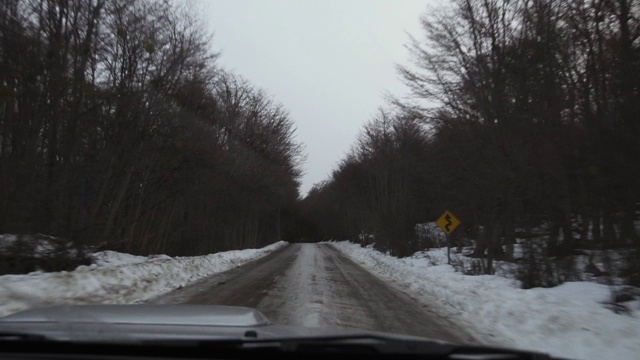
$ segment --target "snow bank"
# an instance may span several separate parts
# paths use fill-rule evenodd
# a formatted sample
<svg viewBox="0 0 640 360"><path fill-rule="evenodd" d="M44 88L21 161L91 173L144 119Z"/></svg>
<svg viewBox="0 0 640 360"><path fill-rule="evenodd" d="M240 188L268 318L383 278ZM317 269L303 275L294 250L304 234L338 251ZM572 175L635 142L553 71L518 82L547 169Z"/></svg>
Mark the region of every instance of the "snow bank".
<svg viewBox="0 0 640 360"><path fill-rule="evenodd" d="M492 275L467 276L455 271L453 267L446 264L446 249L439 249L407 258L399 259L376 251L371 247L365 248L345 241L332 243L335 247L379 277L395 284L462 327L468 329L480 343L540 351L559 356L577 359L637 359L640 353L640 308L636 301L630 314L617 314L602 305L610 301L611 292L608 286L589 282L570 282L554 288L521 289L517 280Z"/></svg>
<svg viewBox="0 0 640 360"><path fill-rule="evenodd" d="M128 265L152 261L171 259L171 256L163 255L140 256L108 250L94 253L89 256L92 260L91 268L104 268L115 267L124 265Z"/></svg>
<svg viewBox="0 0 640 360"><path fill-rule="evenodd" d="M142 257L112 252L103 252L95 254L95 263L90 266L81 266L72 272L33 273L25 275L8 275L0 276L0 316L4 316L33 307L61 304L119 304L143 302L155 296L181 287L193 281L228 270L268 254L286 245L286 242L282 241L263 248L223 252L204 256L171 258L165 255L146 257Z"/></svg>

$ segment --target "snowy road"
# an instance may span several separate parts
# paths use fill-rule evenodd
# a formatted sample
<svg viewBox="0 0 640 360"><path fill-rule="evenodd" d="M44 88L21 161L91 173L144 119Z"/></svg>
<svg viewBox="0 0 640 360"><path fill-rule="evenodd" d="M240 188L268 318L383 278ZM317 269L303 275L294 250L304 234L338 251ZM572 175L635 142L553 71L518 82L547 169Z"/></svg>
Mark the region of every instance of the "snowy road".
<svg viewBox="0 0 640 360"><path fill-rule="evenodd" d="M447 264L447 248L439 248L422 251L401 259L346 241L327 244L291 245L285 242L278 242L262 248L229 251L190 257L171 257L161 254L138 256L110 251L92 253L92 265L80 266L73 271L47 272L0 276L0 317L33 308L66 304L104 304L189 303L244 305L260 309L276 323L308 326L347 327L412 334L456 342L491 345L546 352L563 358L580 359L637 359L640 352L640 299L623 302L628 312L612 311L612 294L620 288L588 281L568 282L553 288L522 289L521 283L507 275L466 275ZM469 266L472 259L456 252L453 257L457 263ZM15 241L16 235L0 235L0 244ZM514 264L502 263L507 268Z"/></svg>
<svg viewBox="0 0 640 360"><path fill-rule="evenodd" d="M435 338L457 343L471 342L470 338L458 329L394 286L386 283L368 272L343 255L330 244L293 244L239 268L215 275L149 301L151 303L176 303L237 305L257 308L277 324L319 327L347 327L392 332Z"/></svg>

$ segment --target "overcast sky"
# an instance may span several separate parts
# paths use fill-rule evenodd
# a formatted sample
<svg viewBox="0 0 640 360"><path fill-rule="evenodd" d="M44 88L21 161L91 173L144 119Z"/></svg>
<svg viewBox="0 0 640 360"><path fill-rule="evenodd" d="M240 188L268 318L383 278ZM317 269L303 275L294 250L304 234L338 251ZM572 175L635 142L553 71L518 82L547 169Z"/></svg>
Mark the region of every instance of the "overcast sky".
<svg viewBox="0 0 640 360"><path fill-rule="evenodd" d="M214 33L214 48L222 54L218 62L225 68L245 77L256 86L264 89L287 108L297 127L296 138L304 144L307 156L300 195L304 196L313 184L326 179L353 144L360 129L384 102L384 93L404 94L407 90L398 79L394 63L408 64L409 57L404 45L408 42L408 33L421 38L419 19L430 0L198 0L198 5L207 24Z"/></svg>

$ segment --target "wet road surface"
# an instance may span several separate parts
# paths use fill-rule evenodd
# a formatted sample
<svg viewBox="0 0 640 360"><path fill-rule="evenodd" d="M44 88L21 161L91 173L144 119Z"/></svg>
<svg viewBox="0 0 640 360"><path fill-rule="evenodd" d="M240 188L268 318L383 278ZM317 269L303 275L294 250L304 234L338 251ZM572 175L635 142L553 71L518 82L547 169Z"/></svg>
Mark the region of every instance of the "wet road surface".
<svg viewBox="0 0 640 360"><path fill-rule="evenodd" d="M151 300L149 303L168 304L211 304L245 306L258 309L274 323L284 325L351 328L398 333L438 339L456 343L469 343L474 341L463 331L440 317L424 304L406 294L402 289L381 280L349 259L331 245L324 244L292 244L259 259L232 270L212 276Z"/></svg>

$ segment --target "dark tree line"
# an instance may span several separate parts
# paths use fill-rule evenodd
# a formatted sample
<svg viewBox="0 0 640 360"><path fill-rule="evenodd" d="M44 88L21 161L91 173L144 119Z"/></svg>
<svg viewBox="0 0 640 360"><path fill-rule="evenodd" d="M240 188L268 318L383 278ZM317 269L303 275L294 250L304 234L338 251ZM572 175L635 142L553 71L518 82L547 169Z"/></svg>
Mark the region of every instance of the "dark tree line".
<svg viewBox="0 0 640 360"><path fill-rule="evenodd" d="M133 253L166 253L172 255L191 255L223 250L262 246L281 239L281 215L297 201L302 154L300 145L294 139L294 124L283 106L239 76L224 71L216 65L217 54L211 52L212 43L201 22L187 6L169 1L135 0L8 0L0 2L0 233L43 233L70 239L78 245L90 245Z"/></svg>
<svg viewBox="0 0 640 360"><path fill-rule="evenodd" d="M377 246L401 256L421 248L413 233L414 224L433 220L449 208L466 224L456 236L475 239L475 256L487 258L486 271L492 272L492 260L509 258L508 250L517 237L528 237L545 224L544 257L564 257L581 248L640 248L640 238L635 227L640 199L640 1L629 0L456 0L451 6L435 9L422 16L424 37L412 39L408 46L414 63L397 68L411 91L413 98L394 100L391 106L367 124L350 155L339 165L329 180L314 187L302 204L311 225L307 230L308 237L367 239L363 234L372 234Z"/></svg>

